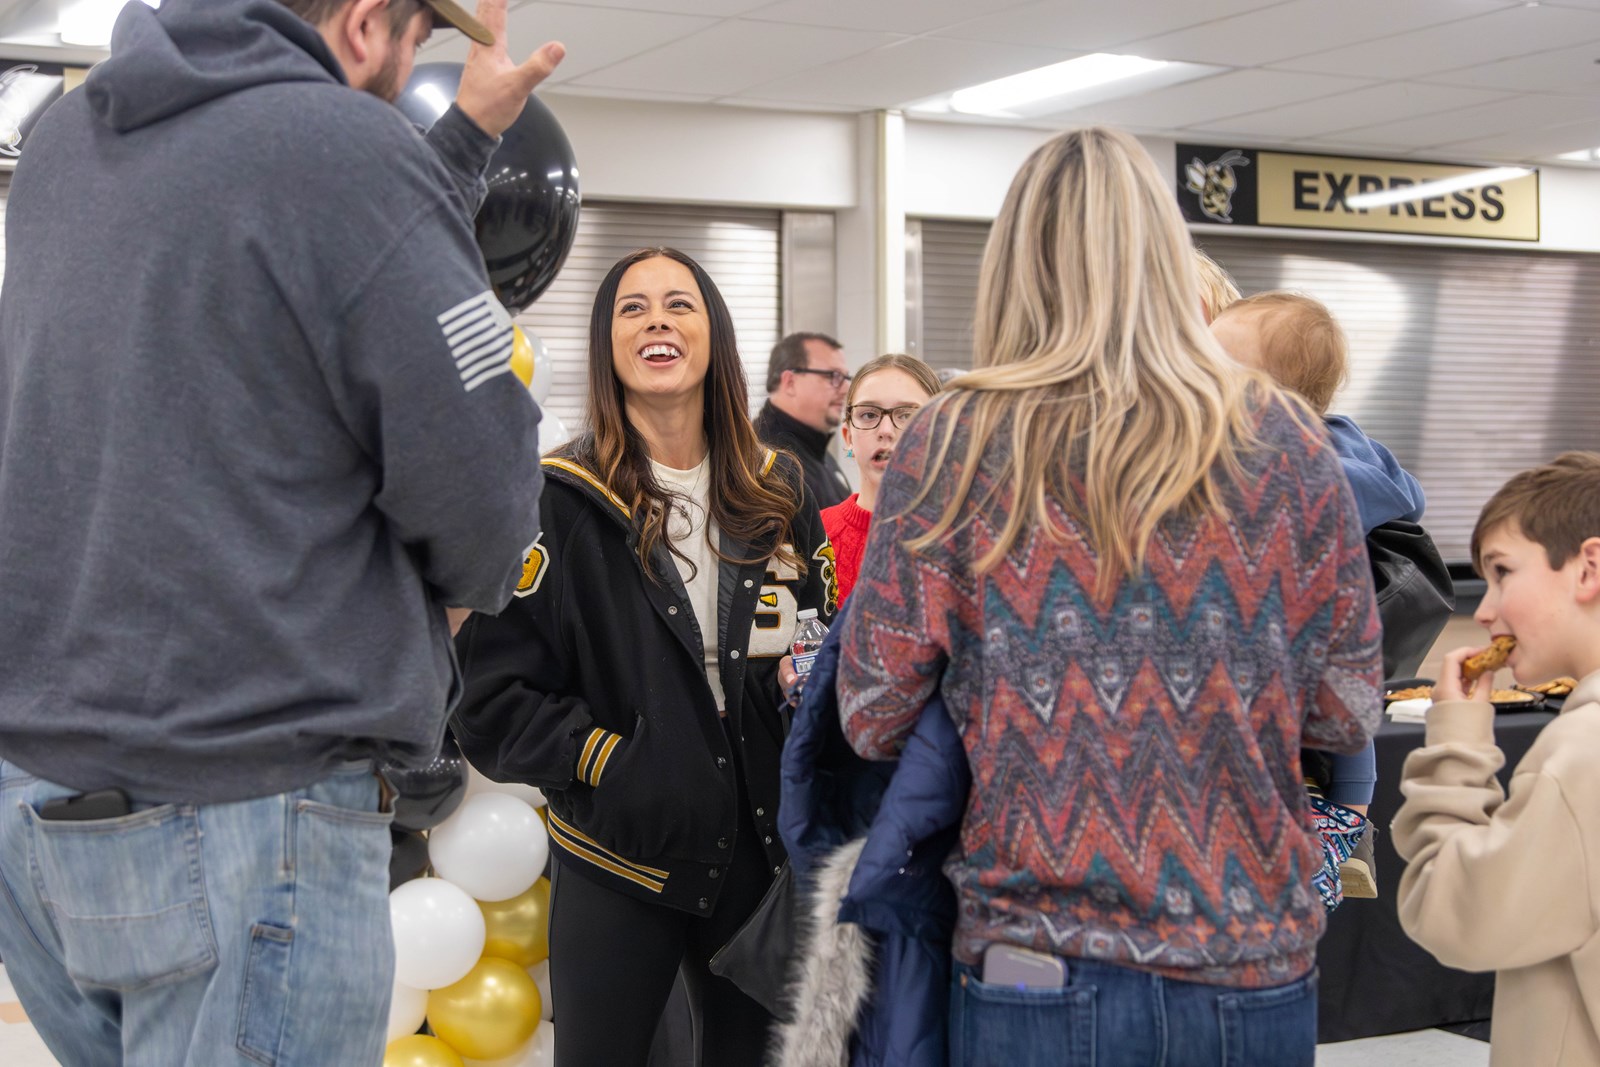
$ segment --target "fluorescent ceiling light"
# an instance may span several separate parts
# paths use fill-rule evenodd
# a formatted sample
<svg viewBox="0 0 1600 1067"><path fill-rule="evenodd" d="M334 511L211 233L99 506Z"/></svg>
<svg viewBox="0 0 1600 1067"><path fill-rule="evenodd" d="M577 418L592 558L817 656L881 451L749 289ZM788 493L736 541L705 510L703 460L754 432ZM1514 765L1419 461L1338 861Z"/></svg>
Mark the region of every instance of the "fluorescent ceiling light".
<svg viewBox="0 0 1600 1067"><path fill-rule="evenodd" d="M970 114L1005 115L1020 106L1063 96L1097 86L1151 72L1167 66L1166 61L1103 53L1098 53L1024 72L957 91L951 95L949 105L952 110Z"/></svg>
<svg viewBox="0 0 1600 1067"><path fill-rule="evenodd" d="M113 26L117 17L128 0L60 0L58 32L63 44L88 47L105 47L109 45ZM160 0L143 0L152 8L159 7Z"/></svg>
<svg viewBox="0 0 1600 1067"><path fill-rule="evenodd" d="M1351 208L1363 209L1428 199L1457 191L1475 188L1488 184L1510 181L1534 173L1533 169L1524 167L1503 167L1474 171L1448 178L1349 197L1348 203Z"/></svg>
<svg viewBox="0 0 1600 1067"><path fill-rule="evenodd" d="M1600 162L1600 147L1587 149L1564 153L1560 154L1557 158L1565 160L1584 162Z"/></svg>

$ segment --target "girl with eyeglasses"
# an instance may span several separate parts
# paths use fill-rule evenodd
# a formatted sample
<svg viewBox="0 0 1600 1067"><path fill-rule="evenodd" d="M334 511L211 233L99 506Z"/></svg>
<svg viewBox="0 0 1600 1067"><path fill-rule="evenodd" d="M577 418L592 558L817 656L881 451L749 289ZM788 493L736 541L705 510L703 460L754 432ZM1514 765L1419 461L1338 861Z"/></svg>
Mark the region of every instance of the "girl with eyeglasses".
<svg viewBox="0 0 1600 1067"><path fill-rule="evenodd" d="M848 457L855 458L860 475L860 490L842 502L821 512L823 524L835 551L840 600L847 598L859 571L879 488L899 435L916 411L942 388L938 376L924 361L910 355L888 354L870 361L855 374L846 401L843 435Z"/></svg>

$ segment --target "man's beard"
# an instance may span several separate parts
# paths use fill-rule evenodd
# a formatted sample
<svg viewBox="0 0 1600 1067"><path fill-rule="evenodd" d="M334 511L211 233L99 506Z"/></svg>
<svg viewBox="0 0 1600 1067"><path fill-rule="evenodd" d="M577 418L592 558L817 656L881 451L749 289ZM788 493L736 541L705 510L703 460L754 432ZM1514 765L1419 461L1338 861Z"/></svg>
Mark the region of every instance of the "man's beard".
<svg viewBox="0 0 1600 1067"><path fill-rule="evenodd" d="M403 88L400 83L401 43L396 41L385 59L383 64L363 88L363 90L391 104L395 102Z"/></svg>

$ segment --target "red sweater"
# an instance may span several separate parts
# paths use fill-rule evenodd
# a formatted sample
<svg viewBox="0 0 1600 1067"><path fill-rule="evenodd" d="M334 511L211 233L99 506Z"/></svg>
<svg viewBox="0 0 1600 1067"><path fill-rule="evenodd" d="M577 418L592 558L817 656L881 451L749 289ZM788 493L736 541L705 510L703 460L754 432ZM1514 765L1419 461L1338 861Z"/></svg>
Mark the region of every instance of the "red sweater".
<svg viewBox="0 0 1600 1067"><path fill-rule="evenodd" d="M845 501L821 511L823 525L834 550L840 605L849 595L859 574L872 514L858 505L859 494L852 494Z"/></svg>

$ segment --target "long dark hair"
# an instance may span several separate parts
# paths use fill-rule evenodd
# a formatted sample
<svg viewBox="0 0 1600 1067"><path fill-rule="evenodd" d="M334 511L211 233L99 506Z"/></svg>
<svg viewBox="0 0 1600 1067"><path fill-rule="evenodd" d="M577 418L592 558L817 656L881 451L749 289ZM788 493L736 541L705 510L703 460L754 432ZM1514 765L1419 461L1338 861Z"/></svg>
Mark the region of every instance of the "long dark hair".
<svg viewBox="0 0 1600 1067"><path fill-rule="evenodd" d="M680 496L663 488L654 477L645 441L626 416L623 387L614 370L612 344L613 308L622 276L633 264L663 256L684 265L692 274L703 296L709 321L710 362L703 385L703 420L709 447L711 517L722 531L767 556L777 551L784 562L805 570L798 551L781 551L799 509L799 493L774 472L764 471L766 453L749 420L746 377L737 347L732 317L716 284L695 260L674 248L656 247L637 250L617 261L600 284L591 310L588 370L587 429L559 452L593 471L630 509L639 528L639 553L647 574L655 578L650 562L656 544L663 543L678 556L667 535L667 517ZM720 557L734 563L752 562L726 556L714 542L711 549Z"/></svg>

